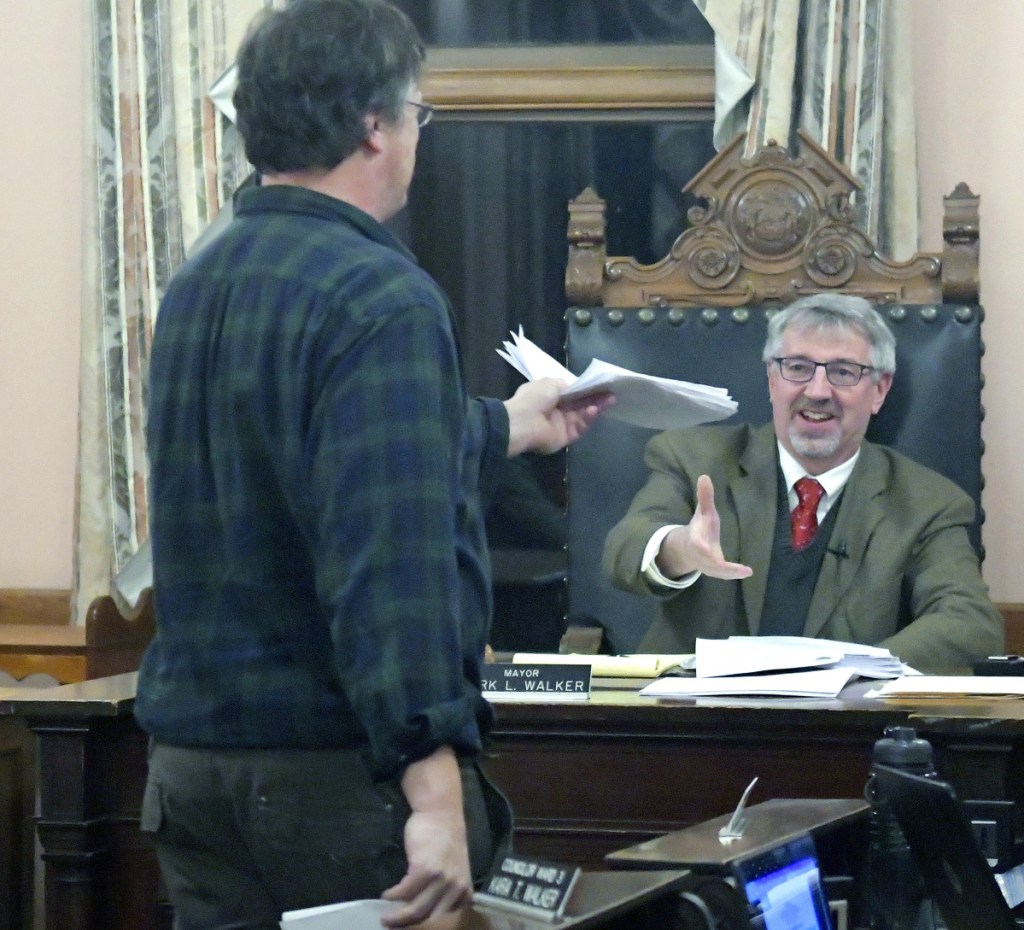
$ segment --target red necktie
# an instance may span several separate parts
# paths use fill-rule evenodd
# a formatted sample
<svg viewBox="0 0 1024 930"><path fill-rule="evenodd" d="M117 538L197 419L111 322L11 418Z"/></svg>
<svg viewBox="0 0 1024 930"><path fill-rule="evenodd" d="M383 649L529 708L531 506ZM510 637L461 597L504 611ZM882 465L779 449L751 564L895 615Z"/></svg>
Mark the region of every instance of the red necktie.
<svg viewBox="0 0 1024 930"><path fill-rule="evenodd" d="M792 546L795 551L800 551L810 544L813 539L817 529L817 508L824 491L820 483L811 477L804 477L795 482L794 489L798 498L798 503L791 513Z"/></svg>

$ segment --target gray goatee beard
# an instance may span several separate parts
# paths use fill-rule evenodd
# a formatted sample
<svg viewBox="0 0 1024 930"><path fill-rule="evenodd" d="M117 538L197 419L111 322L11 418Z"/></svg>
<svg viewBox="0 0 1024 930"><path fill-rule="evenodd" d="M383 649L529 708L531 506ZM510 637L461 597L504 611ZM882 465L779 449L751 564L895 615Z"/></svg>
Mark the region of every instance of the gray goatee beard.
<svg viewBox="0 0 1024 930"><path fill-rule="evenodd" d="M790 429L790 442L795 452L800 456L811 459L823 459L831 457L837 452L841 438L838 434L830 437L809 438L798 433L795 429Z"/></svg>

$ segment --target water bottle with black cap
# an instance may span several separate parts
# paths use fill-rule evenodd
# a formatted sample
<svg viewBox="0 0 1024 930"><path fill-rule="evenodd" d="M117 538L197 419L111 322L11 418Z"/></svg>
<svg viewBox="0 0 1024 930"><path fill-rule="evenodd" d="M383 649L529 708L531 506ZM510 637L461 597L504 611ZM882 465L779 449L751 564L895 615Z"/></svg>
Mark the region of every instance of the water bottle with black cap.
<svg viewBox="0 0 1024 930"><path fill-rule="evenodd" d="M906 839L894 815L875 789L873 771L865 787L865 797L870 802L868 852L863 882L865 914L870 930L931 930L938 926L935 909L927 898L921 877ZM925 777L937 778L931 744L918 736L912 727L893 726L885 729L884 737L874 742L873 765L883 765Z"/></svg>

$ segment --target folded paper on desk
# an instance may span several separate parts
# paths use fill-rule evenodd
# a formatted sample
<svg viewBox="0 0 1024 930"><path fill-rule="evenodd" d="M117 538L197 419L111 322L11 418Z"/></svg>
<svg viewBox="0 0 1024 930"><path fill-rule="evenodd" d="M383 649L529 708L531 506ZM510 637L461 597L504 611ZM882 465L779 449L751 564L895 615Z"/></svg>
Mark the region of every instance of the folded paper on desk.
<svg viewBox="0 0 1024 930"><path fill-rule="evenodd" d="M691 698L707 696L757 696L780 697L835 698L854 675L848 668L833 667L799 672L781 672L772 674L706 678L667 677L658 679L640 690L640 695L661 698Z"/></svg>
<svg viewBox="0 0 1024 930"><path fill-rule="evenodd" d="M401 902L376 899L367 899L320 906L285 912L280 922L281 930L381 930L381 916L401 906Z"/></svg>
<svg viewBox="0 0 1024 930"><path fill-rule="evenodd" d="M540 653L514 653L512 661L517 664L590 664L593 677L650 678L655 678L669 671L692 664L693 654L643 654L612 656L604 655Z"/></svg>
<svg viewBox="0 0 1024 930"><path fill-rule="evenodd" d="M909 677L900 677L866 693L870 697L893 698L914 698L987 697L1024 697L1024 676L942 676L920 675Z"/></svg>
<svg viewBox="0 0 1024 930"><path fill-rule="evenodd" d="M697 639L695 670L698 678L815 668L838 667L849 669L852 674L868 678L896 678L907 671L902 663L885 648L821 639L792 636L732 636L726 639Z"/></svg>
<svg viewBox="0 0 1024 930"><path fill-rule="evenodd" d="M495 351L529 380L552 376L570 383L561 396L568 398L606 391L614 393L617 402L603 414L635 425L655 429L682 428L723 419L736 412L738 406L725 389L638 373L595 358L578 377L526 337L520 327L519 333L512 333L512 340L503 342L504 348Z"/></svg>

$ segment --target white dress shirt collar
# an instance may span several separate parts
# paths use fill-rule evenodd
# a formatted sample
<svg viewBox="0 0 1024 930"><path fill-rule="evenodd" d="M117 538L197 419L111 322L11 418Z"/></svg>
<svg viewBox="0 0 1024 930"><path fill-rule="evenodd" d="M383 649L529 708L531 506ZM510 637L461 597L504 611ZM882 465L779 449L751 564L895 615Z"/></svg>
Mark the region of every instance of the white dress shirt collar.
<svg viewBox="0 0 1024 930"><path fill-rule="evenodd" d="M811 476L821 484L825 492L818 506L818 517L819 523L835 501L849 479L860 453L859 448L856 453L843 463L821 474ZM789 498L790 511L796 506L797 500L796 493L793 488L796 482L808 473L782 445L778 443L779 458Z"/></svg>

